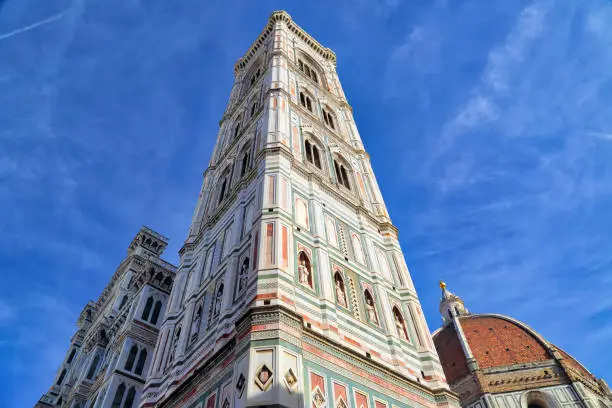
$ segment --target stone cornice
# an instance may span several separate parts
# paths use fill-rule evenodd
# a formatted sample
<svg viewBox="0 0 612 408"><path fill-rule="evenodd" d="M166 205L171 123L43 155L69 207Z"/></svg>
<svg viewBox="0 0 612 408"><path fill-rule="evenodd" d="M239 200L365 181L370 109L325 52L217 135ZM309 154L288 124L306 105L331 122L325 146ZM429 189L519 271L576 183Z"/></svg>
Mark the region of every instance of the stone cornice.
<svg viewBox="0 0 612 408"><path fill-rule="evenodd" d="M336 66L336 55L332 50L323 46L300 27L294 23L290 15L286 12L282 10L273 12L269 18L268 22L258 37L247 51L246 54L237 61L234 67L234 72L236 76L239 71L246 67L270 34L277 22L284 22L289 30L301 39L323 58L332 62Z"/></svg>

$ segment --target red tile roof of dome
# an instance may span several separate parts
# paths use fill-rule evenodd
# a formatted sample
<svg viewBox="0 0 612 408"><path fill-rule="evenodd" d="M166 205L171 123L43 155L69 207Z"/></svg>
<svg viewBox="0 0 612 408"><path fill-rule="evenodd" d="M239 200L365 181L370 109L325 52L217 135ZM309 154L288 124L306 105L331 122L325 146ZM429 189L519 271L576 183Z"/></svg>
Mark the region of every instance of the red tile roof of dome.
<svg viewBox="0 0 612 408"><path fill-rule="evenodd" d="M459 318L463 331L474 357L480 368L502 367L525 363L544 361L552 358L544 344L531 329L512 319L498 315L467 315ZM462 350L454 328L449 325L434 334L434 341L449 383L453 383L468 374L467 363Z"/></svg>

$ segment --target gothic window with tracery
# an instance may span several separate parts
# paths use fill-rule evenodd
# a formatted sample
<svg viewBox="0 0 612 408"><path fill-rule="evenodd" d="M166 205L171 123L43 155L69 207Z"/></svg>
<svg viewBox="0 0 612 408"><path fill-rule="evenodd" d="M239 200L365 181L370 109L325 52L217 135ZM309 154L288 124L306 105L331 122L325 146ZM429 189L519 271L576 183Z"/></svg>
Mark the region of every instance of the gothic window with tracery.
<svg viewBox="0 0 612 408"><path fill-rule="evenodd" d="M330 108L329 107L325 107L322 111L325 124L332 129L335 130L335 118Z"/></svg>
<svg viewBox="0 0 612 408"><path fill-rule="evenodd" d="M250 85L252 86L257 80L260 77L261 73L261 68L258 68L256 72L251 76L250 81Z"/></svg>
<svg viewBox="0 0 612 408"><path fill-rule="evenodd" d="M305 107L308 111L313 112L312 104L312 100L309 95L303 92L299 93L300 102L301 106Z"/></svg>
<svg viewBox="0 0 612 408"><path fill-rule="evenodd" d="M319 149L316 144L313 143L309 140L305 140L305 153L307 162L308 162L316 166L317 168L322 169L320 154Z"/></svg>
<svg viewBox="0 0 612 408"><path fill-rule="evenodd" d="M314 81L318 83L318 76L315 70L301 59L298 59L298 66L300 70L301 71L308 77Z"/></svg>
<svg viewBox="0 0 612 408"><path fill-rule="evenodd" d="M351 189L347 171L345 165L337 160L334 160L334 165L335 173L338 184L350 190Z"/></svg>
<svg viewBox="0 0 612 408"><path fill-rule="evenodd" d="M298 255L298 277L300 283L313 289L312 266L311 262L308 256L304 251L300 251Z"/></svg>

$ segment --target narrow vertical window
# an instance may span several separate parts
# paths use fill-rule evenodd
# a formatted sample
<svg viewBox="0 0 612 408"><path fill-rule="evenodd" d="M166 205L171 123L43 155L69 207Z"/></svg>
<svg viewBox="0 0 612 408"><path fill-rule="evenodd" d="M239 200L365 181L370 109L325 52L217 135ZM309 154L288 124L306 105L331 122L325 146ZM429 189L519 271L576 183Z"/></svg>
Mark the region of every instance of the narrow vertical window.
<svg viewBox="0 0 612 408"><path fill-rule="evenodd" d="M99 359L100 358L99 355L96 355L93 360L90 366L89 370L87 374L87 378L88 380L92 380L94 376L98 365Z"/></svg>
<svg viewBox="0 0 612 408"><path fill-rule="evenodd" d="M243 177L246 172L248 168L249 162L249 155L248 151L244 153L242 160L240 175L240 177Z"/></svg>
<svg viewBox="0 0 612 408"><path fill-rule="evenodd" d="M314 161L315 166L320 169L322 169L318 148L315 146L313 146L312 149L312 154Z"/></svg>
<svg viewBox="0 0 612 408"><path fill-rule="evenodd" d="M131 387L128 392L126 398L126 399L123 405L123 408L132 408L133 406L134 401L135 397L135 388L133 387Z"/></svg>
<svg viewBox="0 0 612 408"><path fill-rule="evenodd" d="M140 353L138 358L138 362L136 366L135 373L135 374L140 375L144 372L143 371L147 356L147 350L143 348Z"/></svg>
<svg viewBox="0 0 612 408"><path fill-rule="evenodd" d="M310 142L307 139L305 143L305 148L306 160L311 163L313 163L312 151L312 147Z"/></svg>
<svg viewBox="0 0 612 408"><path fill-rule="evenodd" d="M133 345L130 350L127 358L126 361L124 368L127 371L132 371L136 358L138 351L138 347L135 345Z"/></svg>
<svg viewBox="0 0 612 408"><path fill-rule="evenodd" d="M118 387L115 393L111 407L112 408L121 408L121 403L123 399L125 392L125 384L121 383Z"/></svg>
<svg viewBox="0 0 612 408"><path fill-rule="evenodd" d="M151 320L152 325L156 325L158 320L162 305L162 302L160 301L156 301Z"/></svg>
<svg viewBox="0 0 612 408"><path fill-rule="evenodd" d="M66 374L66 369L63 369L56 383L58 386L62 384L65 376Z"/></svg>
<svg viewBox="0 0 612 408"><path fill-rule="evenodd" d="M149 317L153 303L153 297L150 296L147 300L145 307L141 315L141 320L147 321Z"/></svg>
<svg viewBox="0 0 612 408"><path fill-rule="evenodd" d="M66 363L69 364L71 363L75 355L76 351L76 349L72 349L72 350L68 358Z"/></svg>

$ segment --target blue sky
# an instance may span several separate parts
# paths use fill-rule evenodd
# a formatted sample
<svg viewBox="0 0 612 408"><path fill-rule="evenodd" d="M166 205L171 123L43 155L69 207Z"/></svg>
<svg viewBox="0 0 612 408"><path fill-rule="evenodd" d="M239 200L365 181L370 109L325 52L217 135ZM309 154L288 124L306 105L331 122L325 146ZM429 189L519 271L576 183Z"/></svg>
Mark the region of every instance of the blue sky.
<svg viewBox="0 0 612 408"><path fill-rule="evenodd" d="M339 73L395 224L431 329L439 326L437 281L444 278L473 312L500 312L524 321L584 363L596 375L612 380L610 345L612 341L612 166L612 3L606 0L450 1L441 0L256 1L75 0L0 0L0 268L3 280L0 298L0 389L10 407L30 407L49 386L74 331L77 314L89 299L95 299L120 262L133 235L143 223L172 238L165 257L176 263L191 216L233 80L233 63L245 52L275 9L286 9L300 26L337 53Z"/></svg>

